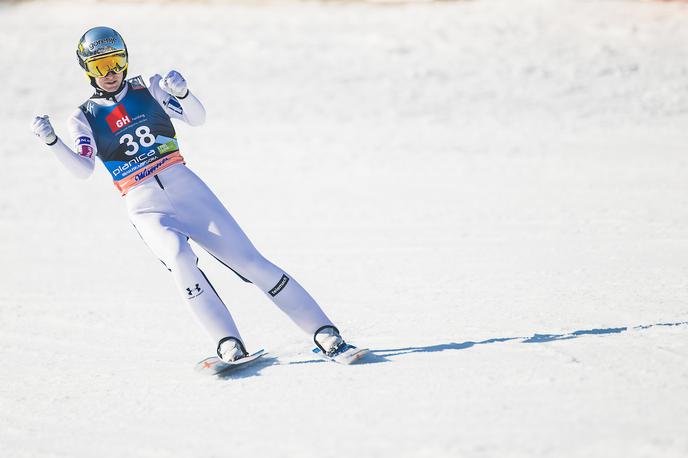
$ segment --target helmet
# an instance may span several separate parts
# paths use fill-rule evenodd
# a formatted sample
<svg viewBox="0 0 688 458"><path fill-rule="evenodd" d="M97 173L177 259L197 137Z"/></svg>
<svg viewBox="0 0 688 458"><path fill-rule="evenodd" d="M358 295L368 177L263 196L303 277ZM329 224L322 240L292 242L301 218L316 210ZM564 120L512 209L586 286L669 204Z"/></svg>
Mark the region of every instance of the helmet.
<svg viewBox="0 0 688 458"><path fill-rule="evenodd" d="M106 27L100 26L87 30L79 41L76 52L79 64L85 71L88 76L94 78L106 76L111 71L118 73L126 71L128 64L128 55L127 48L120 34L113 29Z"/></svg>

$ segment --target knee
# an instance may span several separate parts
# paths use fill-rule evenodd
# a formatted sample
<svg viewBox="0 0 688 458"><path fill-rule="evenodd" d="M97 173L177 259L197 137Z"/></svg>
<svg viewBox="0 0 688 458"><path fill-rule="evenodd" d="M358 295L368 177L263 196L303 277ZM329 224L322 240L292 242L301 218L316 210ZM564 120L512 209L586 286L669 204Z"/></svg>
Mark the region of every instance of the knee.
<svg viewBox="0 0 688 458"><path fill-rule="evenodd" d="M173 247L170 247L170 250L160 259L170 271L174 271L184 267L196 265L198 259L187 243L181 243Z"/></svg>
<svg viewBox="0 0 688 458"><path fill-rule="evenodd" d="M250 280L254 281L264 276L265 272L271 272L277 268L257 251L254 250L243 254L237 261L237 270L244 276Z"/></svg>

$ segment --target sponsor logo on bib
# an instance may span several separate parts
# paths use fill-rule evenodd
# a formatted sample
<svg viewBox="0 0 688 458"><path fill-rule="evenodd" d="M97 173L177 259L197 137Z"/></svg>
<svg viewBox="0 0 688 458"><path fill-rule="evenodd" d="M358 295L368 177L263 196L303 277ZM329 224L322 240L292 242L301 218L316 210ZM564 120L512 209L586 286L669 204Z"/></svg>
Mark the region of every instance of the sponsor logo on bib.
<svg viewBox="0 0 688 458"><path fill-rule="evenodd" d="M117 105L111 113L106 116L106 120L112 132L116 132L130 124L132 121L123 105Z"/></svg>
<svg viewBox="0 0 688 458"><path fill-rule="evenodd" d="M137 75L137 77L130 79L129 82L130 83L133 90L139 90L144 89L146 88L141 77Z"/></svg>

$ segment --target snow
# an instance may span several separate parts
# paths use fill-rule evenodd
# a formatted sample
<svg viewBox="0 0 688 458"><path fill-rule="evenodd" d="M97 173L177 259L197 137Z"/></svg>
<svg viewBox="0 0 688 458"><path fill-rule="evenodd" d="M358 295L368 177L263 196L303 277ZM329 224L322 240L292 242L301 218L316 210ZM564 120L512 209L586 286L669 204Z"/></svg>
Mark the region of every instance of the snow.
<svg viewBox="0 0 688 458"><path fill-rule="evenodd" d="M574 0L477 1L401 4L286 2L232 3L33 2L0 4L2 157L0 343L0 455L4 457L444 457L685 457L688 453L688 157L685 152L688 106L688 4L677 2ZM268 300L199 250L200 264L231 308L250 349L267 348L266 361L224 379L199 376L192 367L214 350L178 298L170 277L130 228L122 202L101 165L89 181L73 179L28 130L34 115L49 113L60 135L66 135L65 118L90 92L73 54L76 41L87 27L109 24L125 35L131 54L130 76L179 69L206 106L209 120L201 127L178 126L181 148L190 166L211 185L263 253L297 277L320 302L351 341L374 350L366 364L348 367L322 362L310 353L311 343Z"/></svg>

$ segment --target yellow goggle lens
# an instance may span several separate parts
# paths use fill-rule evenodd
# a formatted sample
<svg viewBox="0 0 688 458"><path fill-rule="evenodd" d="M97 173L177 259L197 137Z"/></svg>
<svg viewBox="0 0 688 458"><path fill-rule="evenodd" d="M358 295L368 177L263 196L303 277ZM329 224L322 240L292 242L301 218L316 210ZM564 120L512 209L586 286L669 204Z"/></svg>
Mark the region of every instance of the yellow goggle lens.
<svg viewBox="0 0 688 458"><path fill-rule="evenodd" d="M106 76L110 72L120 73L126 69L128 64L126 53L118 53L116 54L101 56L88 60L85 63L87 69L86 73L90 76L98 78Z"/></svg>

